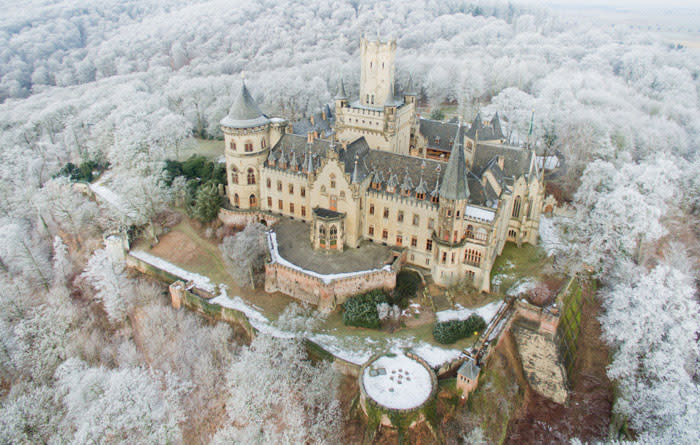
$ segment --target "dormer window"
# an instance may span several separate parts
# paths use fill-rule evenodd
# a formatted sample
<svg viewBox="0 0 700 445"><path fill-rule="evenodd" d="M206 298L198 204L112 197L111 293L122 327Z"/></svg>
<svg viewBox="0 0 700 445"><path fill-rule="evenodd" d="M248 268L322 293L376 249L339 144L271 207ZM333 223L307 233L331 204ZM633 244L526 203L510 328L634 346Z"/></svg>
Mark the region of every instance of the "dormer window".
<svg viewBox="0 0 700 445"><path fill-rule="evenodd" d="M437 136L434 138L434 142L436 145L440 143L440 139L439 136Z"/></svg>
<svg viewBox="0 0 700 445"><path fill-rule="evenodd" d="M431 196L431 202L435 204L438 204L439 202L439 198L436 194L435 196Z"/></svg>
<svg viewBox="0 0 700 445"><path fill-rule="evenodd" d="M423 200L425 199L425 193L416 193L416 199Z"/></svg>

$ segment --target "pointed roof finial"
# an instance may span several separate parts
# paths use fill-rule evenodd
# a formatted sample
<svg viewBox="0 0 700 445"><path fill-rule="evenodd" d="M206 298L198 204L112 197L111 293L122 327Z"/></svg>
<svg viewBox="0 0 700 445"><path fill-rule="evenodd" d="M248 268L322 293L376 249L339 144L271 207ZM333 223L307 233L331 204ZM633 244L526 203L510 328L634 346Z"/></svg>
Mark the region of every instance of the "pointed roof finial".
<svg viewBox="0 0 700 445"><path fill-rule="evenodd" d="M416 94L414 90L412 75L409 74L409 77L407 86L404 95L411 96L415 96Z"/></svg>
<svg viewBox="0 0 700 445"><path fill-rule="evenodd" d="M440 188L440 197L452 200L467 200L470 194L468 184L466 162L463 145L461 142L462 130L462 123L460 118L454 141L453 142L451 154L443 178L443 182Z"/></svg>
<svg viewBox="0 0 700 445"><path fill-rule="evenodd" d="M247 128L259 126L266 124L270 122L268 118L260 109L250 93L243 79L241 82L241 88L237 97L227 116L223 118L220 122L222 126L232 128Z"/></svg>
<svg viewBox="0 0 700 445"><path fill-rule="evenodd" d="M343 78L340 75L339 80L339 85L337 93L335 97L338 100L347 99L347 95L345 91Z"/></svg>
<svg viewBox="0 0 700 445"><path fill-rule="evenodd" d="M359 161L359 156L356 152L354 160L354 166L351 181L353 183L359 183L360 181L360 175L358 163Z"/></svg>

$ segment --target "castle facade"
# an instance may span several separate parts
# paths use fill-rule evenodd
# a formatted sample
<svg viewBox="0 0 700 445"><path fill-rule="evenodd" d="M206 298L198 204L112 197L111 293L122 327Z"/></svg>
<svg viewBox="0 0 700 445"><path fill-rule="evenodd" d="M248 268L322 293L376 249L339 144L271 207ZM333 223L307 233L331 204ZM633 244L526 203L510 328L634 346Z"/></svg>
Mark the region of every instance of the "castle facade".
<svg viewBox="0 0 700 445"><path fill-rule="evenodd" d="M333 110L328 105L318 114L296 122L266 116L259 108L243 82L239 95L229 113L221 122L225 138L225 154L227 173L227 196L233 211L247 214L284 216L307 222L309 242L316 249L336 253L355 248L368 241L394 247L404 252L406 263L423 269L438 285L447 285L467 278L478 290L489 291L491 267L507 242L536 244L545 186L533 150L505 145L498 115L486 122L478 115L468 126L458 122L440 122L419 117L416 112L416 95L410 81L403 92L398 90L394 77L395 41L361 41L362 67L359 97L349 99L341 79Z"/></svg>

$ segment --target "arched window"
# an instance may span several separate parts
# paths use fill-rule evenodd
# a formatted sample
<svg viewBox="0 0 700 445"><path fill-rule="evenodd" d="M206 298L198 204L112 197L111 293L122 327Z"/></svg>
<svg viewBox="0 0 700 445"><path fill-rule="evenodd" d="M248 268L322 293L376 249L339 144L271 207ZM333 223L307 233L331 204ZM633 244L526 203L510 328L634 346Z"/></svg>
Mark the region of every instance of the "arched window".
<svg viewBox="0 0 700 445"><path fill-rule="evenodd" d="M479 228L476 230L475 237L476 239L480 241L487 241L488 236L488 232L483 228Z"/></svg>
<svg viewBox="0 0 700 445"><path fill-rule="evenodd" d="M269 190L271 187L271 180L272 179L268 178L266 180L266 186Z"/></svg>
<svg viewBox="0 0 700 445"><path fill-rule="evenodd" d="M512 216L512 217L516 218L519 217L520 213L521 203L521 199L518 195L515 199L513 207Z"/></svg>
<svg viewBox="0 0 700 445"><path fill-rule="evenodd" d="M247 172L247 182L249 185L256 184L255 172L253 168L249 168Z"/></svg>
<svg viewBox="0 0 700 445"><path fill-rule="evenodd" d="M345 191L341 191L340 194L340 199L343 199L344 200L346 196L345 195Z"/></svg>
<svg viewBox="0 0 700 445"><path fill-rule="evenodd" d="M257 200L255 195L253 194L251 194L249 198L249 203L250 207L256 207L257 205Z"/></svg>
<svg viewBox="0 0 700 445"><path fill-rule="evenodd" d="M532 201L530 198L527 202L527 206L526 215L527 218L531 218Z"/></svg>
<svg viewBox="0 0 700 445"><path fill-rule="evenodd" d="M244 151L247 152L252 152L253 150L253 143L250 141L246 141L244 147Z"/></svg>
<svg viewBox="0 0 700 445"><path fill-rule="evenodd" d="M230 141L230 148L232 151L236 151L236 143L234 141Z"/></svg>
<svg viewBox="0 0 700 445"><path fill-rule="evenodd" d="M326 241L326 230L325 226L321 225L319 228L319 244L322 246L320 247L325 247Z"/></svg>
<svg viewBox="0 0 700 445"><path fill-rule="evenodd" d="M335 246L337 243L337 227L334 225L332 225L330 229L330 234L329 239L330 237L330 242L331 246Z"/></svg>
<svg viewBox="0 0 700 445"><path fill-rule="evenodd" d="M238 194L234 194L234 205L235 207L239 207L239 196Z"/></svg>
<svg viewBox="0 0 700 445"><path fill-rule="evenodd" d="M261 143L261 148L264 149L266 148L266 142L265 138L262 138Z"/></svg>
<svg viewBox="0 0 700 445"><path fill-rule="evenodd" d="M335 180L336 178L334 174L331 174L330 177L330 188L333 189L336 187L336 182Z"/></svg>
<svg viewBox="0 0 700 445"><path fill-rule="evenodd" d="M325 185L322 185L320 191L322 194L326 194L326 189Z"/></svg>
<svg viewBox="0 0 700 445"><path fill-rule="evenodd" d="M238 170L236 167L232 167L231 174L231 183L234 184L238 184Z"/></svg>

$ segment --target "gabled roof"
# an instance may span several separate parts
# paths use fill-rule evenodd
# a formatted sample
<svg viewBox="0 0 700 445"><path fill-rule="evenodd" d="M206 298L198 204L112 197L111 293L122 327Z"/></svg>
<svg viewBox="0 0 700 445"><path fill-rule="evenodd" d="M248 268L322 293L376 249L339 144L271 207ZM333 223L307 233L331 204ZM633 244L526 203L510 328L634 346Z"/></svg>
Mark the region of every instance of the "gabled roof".
<svg viewBox="0 0 700 445"><path fill-rule="evenodd" d="M244 81L242 81L239 94L229 112L228 115L221 120L220 125L231 128L242 128L255 127L269 123L270 119L262 112L248 90Z"/></svg>
<svg viewBox="0 0 700 445"><path fill-rule="evenodd" d="M419 131L426 140L428 147L450 153L452 140L458 127L457 122L453 123L445 123L440 121L422 118L420 118L419 125ZM462 128L461 132L464 132L464 128Z"/></svg>
<svg viewBox="0 0 700 445"><path fill-rule="evenodd" d="M480 114L478 112L466 134L467 137L475 141L477 132L478 130L478 139L486 141L491 140L500 140L505 139L501 127L498 113L496 113L488 124L484 125Z"/></svg>
<svg viewBox="0 0 700 445"><path fill-rule="evenodd" d="M440 197L451 200L464 200L468 199L470 194L469 189L466 162L463 146L461 139L461 123L459 123L453 144L452 153L447 164L442 184L440 188Z"/></svg>

